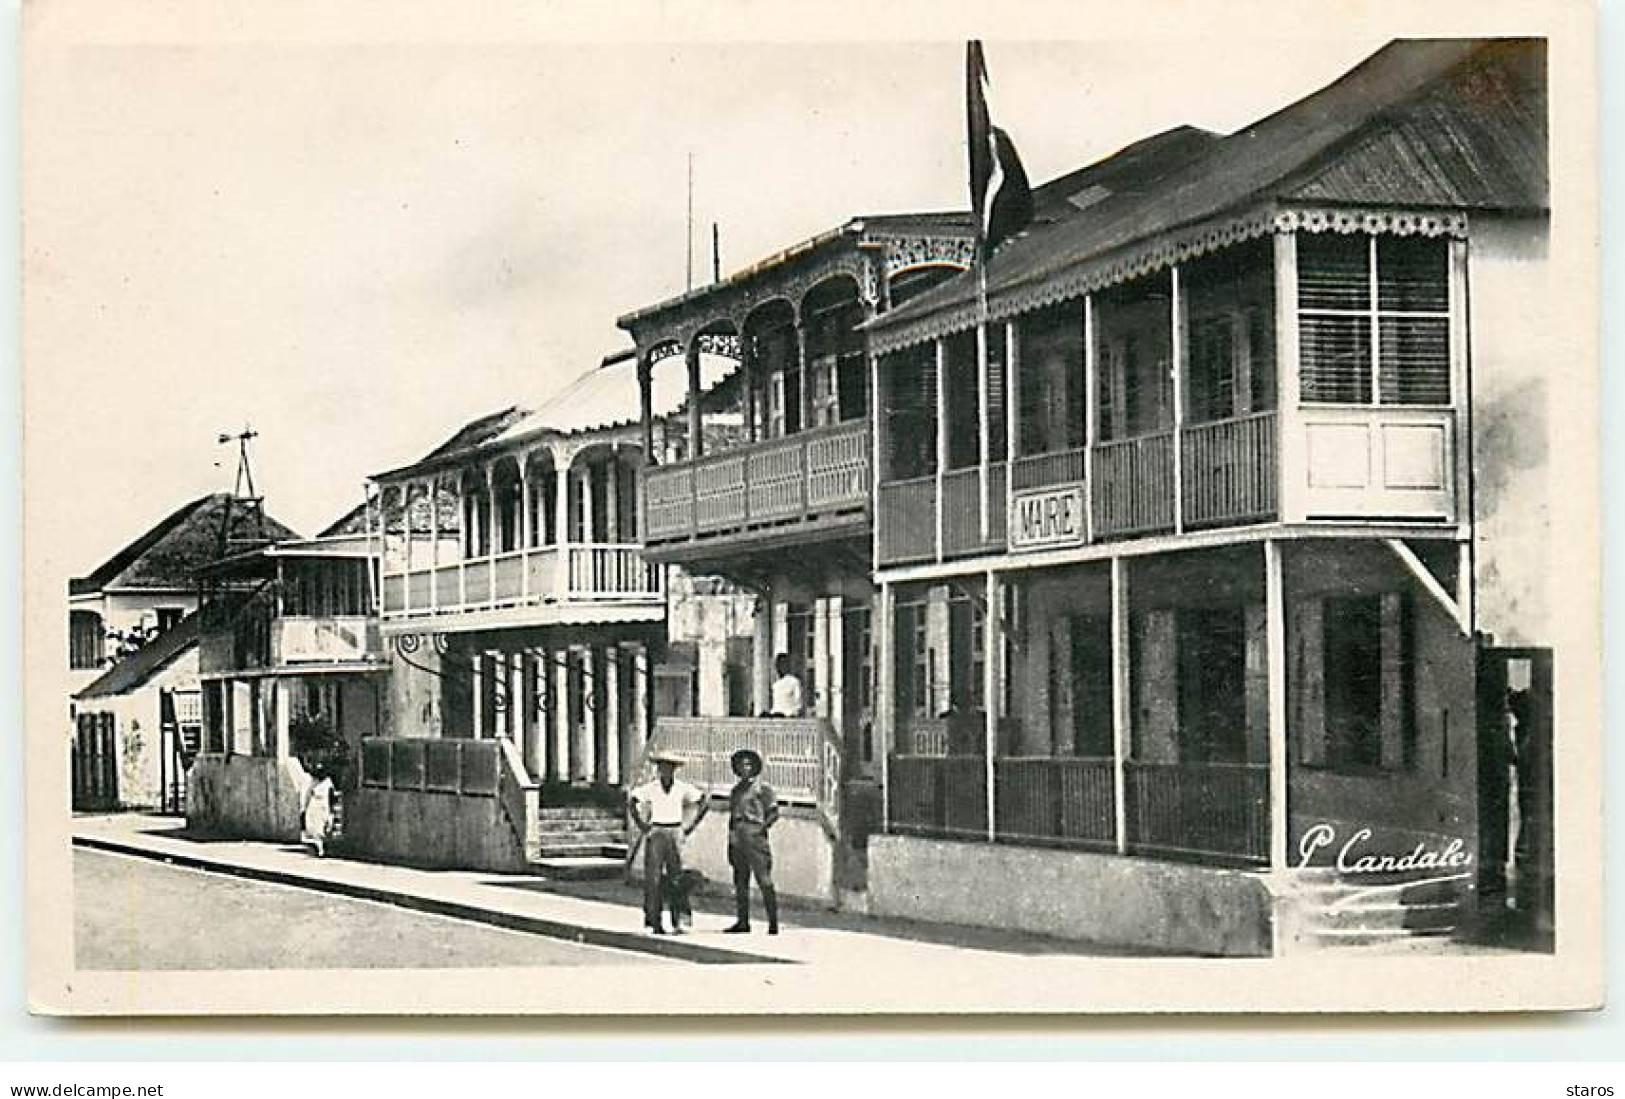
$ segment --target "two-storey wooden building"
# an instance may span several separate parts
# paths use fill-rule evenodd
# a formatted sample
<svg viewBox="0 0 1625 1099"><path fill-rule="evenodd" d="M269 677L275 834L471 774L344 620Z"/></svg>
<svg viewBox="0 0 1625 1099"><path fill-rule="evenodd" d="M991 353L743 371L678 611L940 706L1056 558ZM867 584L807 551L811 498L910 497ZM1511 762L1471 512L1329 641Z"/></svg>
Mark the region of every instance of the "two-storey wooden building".
<svg viewBox="0 0 1625 1099"><path fill-rule="evenodd" d="M644 555L652 562L676 564L690 575L719 577L756 596L755 630L734 666L739 686L701 709L719 736L762 749L774 771L774 725L716 721L768 714L777 656L785 655L802 687L805 717L824 723L841 746L850 857L831 857L813 877L834 875L845 888L861 886L863 821L877 813L880 759L874 735L872 644L873 362L861 325L968 267L971 243L970 219L961 213L860 217L683 296L625 314L618 321L636 343L645 447L659 462L642 474ZM653 396L673 377L686 380L687 398L678 414L662 416ZM700 369L706 355L722 356L735 367L721 384L708 384ZM831 882L799 889L829 895ZM682 752L681 736L661 745Z"/></svg>
<svg viewBox="0 0 1625 1099"><path fill-rule="evenodd" d="M362 739L382 731L388 663L383 656L373 598L373 559L367 538L353 535L285 541L219 559L200 571L201 604L198 628L198 665L202 696L202 741L188 774L187 816L189 825L201 830L262 838L297 839L304 790L311 779L299 757L319 749L332 758L358 759Z"/></svg>
<svg viewBox="0 0 1625 1099"><path fill-rule="evenodd" d="M958 278L865 325L876 364L874 415L877 721L888 835L870 844L871 909L1214 952L1267 952L1293 942L1362 941L1463 927L1481 862L1504 859L1481 805L1505 815L1481 780L1481 740L1505 740L1508 686L1525 691L1524 725L1549 737L1550 672L1543 563L1547 183L1544 48L1538 41L1396 41L1332 85L1226 138L1190 139L1176 167L1130 188L1099 180L1068 197L1073 209L1005 244L977 277ZM1549 792L1526 811L1525 884L1549 878Z"/></svg>

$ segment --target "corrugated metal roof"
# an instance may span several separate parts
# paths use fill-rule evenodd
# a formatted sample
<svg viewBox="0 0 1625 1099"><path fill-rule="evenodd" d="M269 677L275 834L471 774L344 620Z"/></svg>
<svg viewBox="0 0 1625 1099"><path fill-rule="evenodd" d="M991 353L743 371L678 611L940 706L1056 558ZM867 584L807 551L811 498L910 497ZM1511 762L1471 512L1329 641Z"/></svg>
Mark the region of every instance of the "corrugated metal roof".
<svg viewBox="0 0 1625 1099"><path fill-rule="evenodd" d="M1369 163L1381 142L1368 148L1366 175L1354 165L1341 175L1324 173L1341 154L1355 152L1369 127L1389 125L1391 112L1400 111L1393 123L1401 137L1387 139L1390 152L1403 140L1422 145L1430 171L1482 204L1523 206L1535 195L1544 203L1544 42L1531 39L1452 39L1394 41L1331 85L1222 140L1201 149L1149 190L1116 192L1069 219L1034 227L1000 249L987 266L986 282L989 301L1157 235L1241 209L1303 182L1304 172L1319 171L1323 198L1355 202L1359 194L1424 194L1426 182L1400 192L1391 187L1403 169L1386 171L1387 190L1369 181ZM869 327L887 332L966 305L976 297L976 279L961 276L874 320ZM1463 182L1463 162L1476 163ZM1446 153L1452 142L1463 145L1453 156Z"/></svg>
<svg viewBox="0 0 1625 1099"><path fill-rule="evenodd" d="M76 700L84 701L126 694L138 688L187 652L195 649L199 637L198 616L195 611L114 666L74 696Z"/></svg>

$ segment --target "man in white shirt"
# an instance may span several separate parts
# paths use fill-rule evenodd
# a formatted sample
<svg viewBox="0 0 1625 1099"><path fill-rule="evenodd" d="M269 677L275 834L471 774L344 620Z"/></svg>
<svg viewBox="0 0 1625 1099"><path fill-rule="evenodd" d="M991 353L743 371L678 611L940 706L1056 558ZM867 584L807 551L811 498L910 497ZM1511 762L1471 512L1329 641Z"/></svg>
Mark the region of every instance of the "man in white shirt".
<svg viewBox="0 0 1625 1099"><path fill-rule="evenodd" d="M786 717L800 717L803 713L803 691L801 682L791 671L790 657L782 652L776 657L775 666L777 677L771 688L771 711L775 716Z"/></svg>
<svg viewBox="0 0 1625 1099"><path fill-rule="evenodd" d="M662 918L662 902L682 871L681 841L699 825L708 808L707 799L697 787L676 778L676 769L683 764L682 758L656 753L651 758L657 769L657 778L634 789L630 795L629 810L634 824L644 835L644 913L646 925L653 934L665 934ZM683 932L682 913L672 912L674 933ZM689 809L695 810L690 820Z"/></svg>

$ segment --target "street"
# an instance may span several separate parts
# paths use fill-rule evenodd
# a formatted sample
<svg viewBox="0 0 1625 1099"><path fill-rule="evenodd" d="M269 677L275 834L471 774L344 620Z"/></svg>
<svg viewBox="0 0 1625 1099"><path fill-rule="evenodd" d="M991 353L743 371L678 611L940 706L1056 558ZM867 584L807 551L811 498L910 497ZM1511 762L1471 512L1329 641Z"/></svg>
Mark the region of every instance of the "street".
<svg viewBox="0 0 1625 1099"><path fill-rule="evenodd" d="M664 958L575 943L295 887L249 881L106 852L74 850L76 964L82 969L121 970L516 967L634 964L671 964Z"/></svg>

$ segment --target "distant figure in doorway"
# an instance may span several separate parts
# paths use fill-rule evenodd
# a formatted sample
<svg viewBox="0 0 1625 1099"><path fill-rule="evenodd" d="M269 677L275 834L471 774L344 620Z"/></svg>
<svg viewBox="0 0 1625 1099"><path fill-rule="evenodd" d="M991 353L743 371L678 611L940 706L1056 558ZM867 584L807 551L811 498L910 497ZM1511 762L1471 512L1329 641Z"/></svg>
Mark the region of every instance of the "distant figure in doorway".
<svg viewBox="0 0 1625 1099"><path fill-rule="evenodd" d="M800 717L803 713L803 690L801 682L791 671L791 662L788 654L780 653L775 660L776 678L771 688L772 714L781 717Z"/></svg>
<svg viewBox="0 0 1625 1099"><path fill-rule="evenodd" d="M699 824L708 809L707 800L697 787L676 778L676 770L684 761L671 755L657 754L650 757L657 769L657 778L634 789L630 795L629 810L634 824L643 835L644 865L644 919L649 932L659 935L665 934L662 911L664 901L675 896L677 884L682 874L682 842ZM691 921L691 913L673 903L672 932L680 935ZM691 820L689 810L695 810Z"/></svg>
<svg viewBox="0 0 1625 1099"><path fill-rule="evenodd" d="M325 848L332 834L334 815L333 809L334 785L331 776L321 771L306 792L302 813L302 842L311 847L318 858L325 857Z"/></svg>
<svg viewBox="0 0 1625 1099"><path fill-rule="evenodd" d="M732 871L736 905L736 923L724 930L728 933L750 932L750 882L753 875L761 892L768 921L768 935L779 934L778 903L772 876L772 857L768 833L780 815L776 793L761 778L763 760L755 750L742 749L732 754L731 767L738 780L730 792L730 813L728 843L728 858Z"/></svg>

